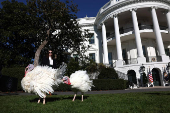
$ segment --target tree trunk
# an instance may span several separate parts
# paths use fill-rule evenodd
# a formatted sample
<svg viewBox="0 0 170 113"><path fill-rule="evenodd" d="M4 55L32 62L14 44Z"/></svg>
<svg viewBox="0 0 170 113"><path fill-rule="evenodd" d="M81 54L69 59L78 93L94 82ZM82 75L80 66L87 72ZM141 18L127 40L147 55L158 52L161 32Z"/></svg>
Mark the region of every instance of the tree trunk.
<svg viewBox="0 0 170 113"><path fill-rule="evenodd" d="M37 50L35 54L34 62L34 66L35 68L38 64L39 66L39 59L40 53L41 51L48 42L47 40L50 36L50 32L51 28L50 27L48 31L47 29L47 33L48 37L46 37L46 38L42 43Z"/></svg>
<svg viewBox="0 0 170 113"><path fill-rule="evenodd" d="M36 67L39 63L39 59L40 53L41 51L48 42L47 40L44 40L37 50L35 54L34 63L34 67Z"/></svg>

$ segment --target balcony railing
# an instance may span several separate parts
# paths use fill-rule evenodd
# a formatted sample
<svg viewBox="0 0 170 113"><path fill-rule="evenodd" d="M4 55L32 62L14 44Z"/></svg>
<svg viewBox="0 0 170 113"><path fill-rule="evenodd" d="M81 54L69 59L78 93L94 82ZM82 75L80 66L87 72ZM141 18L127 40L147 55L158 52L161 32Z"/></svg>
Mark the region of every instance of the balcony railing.
<svg viewBox="0 0 170 113"><path fill-rule="evenodd" d="M124 59L123 61L123 65L133 64L137 64L138 62L137 63L137 58L132 58L130 59ZM116 60L113 64L113 67L116 67Z"/></svg>
<svg viewBox="0 0 170 113"><path fill-rule="evenodd" d="M148 56L150 57L146 57L146 62L161 62L162 60L161 61L161 56ZM129 59L123 59L123 65L137 64L138 63L137 58L133 58ZM116 61L111 65L114 67L116 67Z"/></svg>
<svg viewBox="0 0 170 113"><path fill-rule="evenodd" d="M137 58L133 58L129 59L124 59L124 64L123 62L124 65L133 64L137 64L138 62L137 63Z"/></svg>
<svg viewBox="0 0 170 113"><path fill-rule="evenodd" d="M120 28L119 30L120 34L129 33L127 32L134 31L134 28L132 27L128 27L130 28ZM153 29L153 25L139 25L139 30L152 29ZM107 36L107 39L113 38L114 40L115 34L113 31L111 34ZM160 26L160 30L166 30L169 28L166 26Z"/></svg>
<svg viewBox="0 0 170 113"><path fill-rule="evenodd" d="M161 56L148 56L150 57L146 57L146 62L161 62L162 60L161 61Z"/></svg>

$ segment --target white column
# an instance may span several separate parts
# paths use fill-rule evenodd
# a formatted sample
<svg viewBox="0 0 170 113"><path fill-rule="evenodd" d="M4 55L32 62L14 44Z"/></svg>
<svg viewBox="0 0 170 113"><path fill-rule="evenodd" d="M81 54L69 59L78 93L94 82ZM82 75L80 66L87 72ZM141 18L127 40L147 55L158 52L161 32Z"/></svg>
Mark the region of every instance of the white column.
<svg viewBox="0 0 170 113"><path fill-rule="evenodd" d="M132 14L132 17L134 29L135 35L137 49L138 55L137 61L138 59L138 64L142 63L146 63L146 59L143 54L143 52L141 40L139 29L138 24L137 16L135 10L137 9L134 9L130 10Z"/></svg>
<svg viewBox="0 0 170 113"><path fill-rule="evenodd" d="M168 9L168 13L167 11L166 15L168 27L169 34L170 32L170 11Z"/></svg>
<svg viewBox="0 0 170 113"><path fill-rule="evenodd" d="M115 15L113 16L114 20L113 18L114 22L115 35L116 41L117 55L118 61L117 59L116 66L117 67L123 66L123 61L122 54L122 50L120 36L119 27L118 23L118 19L117 15Z"/></svg>
<svg viewBox="0 0 170 113"><path fill-rule="evenodd" d="M107 44L106 33L106 29L104 23L102 23L102 32L103 44L103 48L104 56L103 54L104 58L104 64L109 64L108 57L108 51Z"/></svg>
<svg viewBox="0 0 170 113"><path fill-rule="evenodd" d="M155 7L152 7L151 10L152 18L153 22L154 30L156 37L158 47L159 53L161 57L163 62L165 61L169 61L169 57L165 55L164 45L163 42L161 34L159 25L156 12Z"/></svg>
<svg viewBox="0 0 170 113"><path fill-rule="evenodd" d="M96 58L96 63L101 63L100 60L100 54L99 51L100 53L99 45L100 47L99 40L99 34L97 33L98 31L97 30L97 26L94 26L94 35L96 47L98 48L98 51L95 53L97 53ZM98 36L97 37L97 35L98 35Z"/></svg>

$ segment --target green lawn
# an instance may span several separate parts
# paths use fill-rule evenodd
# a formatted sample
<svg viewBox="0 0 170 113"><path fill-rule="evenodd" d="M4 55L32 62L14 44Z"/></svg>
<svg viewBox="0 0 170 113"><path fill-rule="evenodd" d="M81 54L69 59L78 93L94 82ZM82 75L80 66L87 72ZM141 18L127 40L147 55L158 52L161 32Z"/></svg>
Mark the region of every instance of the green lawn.
<svg viewBox="0 0 170 113"><path fill-rule="evenodd" d="M136 93L116 94L104 94L90 95L86 95L84 96L84 100L82 103L80 94L73 103L72 100L73 95L57 95L47 96L47 103L43 106L42 102L39 104L37 104L38 96L35 95L31 96L0 96L0 113L41 113L92 113L169 113L170 107L170 91L166 92L154 92Z"/></svg>

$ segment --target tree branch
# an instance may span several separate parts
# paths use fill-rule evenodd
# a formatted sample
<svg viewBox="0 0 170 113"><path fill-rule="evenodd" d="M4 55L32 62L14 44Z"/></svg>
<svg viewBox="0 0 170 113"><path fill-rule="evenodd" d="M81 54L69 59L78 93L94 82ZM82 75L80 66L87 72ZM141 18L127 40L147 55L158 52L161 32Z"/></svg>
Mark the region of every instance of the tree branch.
<svg viewBox="0 0 170 113"><path fill-rule="evenodd" d="M35 68L38 64L39 66L39 58L41 51L48 42L47 40L44 40L37 50L35 54L34 62L34 66ZM46 36L46 38L47 38L47 37Z"/></svg>

